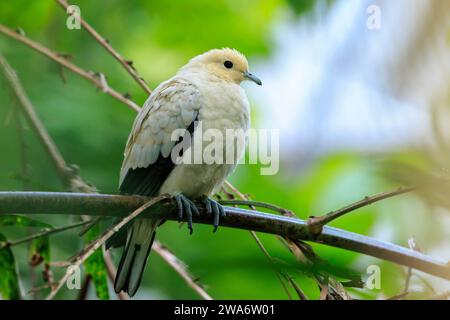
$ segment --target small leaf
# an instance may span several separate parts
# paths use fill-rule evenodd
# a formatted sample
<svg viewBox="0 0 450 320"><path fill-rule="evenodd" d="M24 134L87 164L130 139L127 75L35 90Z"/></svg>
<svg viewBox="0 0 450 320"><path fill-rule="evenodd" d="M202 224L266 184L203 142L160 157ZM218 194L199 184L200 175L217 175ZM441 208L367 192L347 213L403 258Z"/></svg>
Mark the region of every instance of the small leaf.
<svg viewBox="0 0 450 320"><path fill-rule="evenodd" d="M12 300L20 299L20 292L14 257L10 247L6 247L0 250L0 294L3 299ZM0 233L0 242L7 241L6 237Z"/></svg>
<svg viewBox="0 0 450 320"><path fill-rule="evenodd" d="M17 215L1 215L0 218L0 226L13 226L30 227L51 228L52 226L48 224L25 216Z"/></svg>
<svg viewBox="0 0 450 320"><path fill-rule="evenodd" d="M107 274L107 270L105 265L101 248L99 248L90 256L84 264L85 268L87 274L91 276L95 287L97 297L102 300L109 300L109 294ZM100 225L96 224L85 234L84 239L86 244L90 242L95 240L101 233Z"/></svg>
<svg viewBox="0 0 450 320"><path fill-rule="evenodd" d="M30 265L35 266L39 265L43 261L47 262L46 263L50 262L50 251L49 236L45 237L40 237L33 240L30 245L29 252L29 261ZM0 226L36 227L37 228L52 228L52 225L25 216L17 215L2 215L0 218Z"/></svg>

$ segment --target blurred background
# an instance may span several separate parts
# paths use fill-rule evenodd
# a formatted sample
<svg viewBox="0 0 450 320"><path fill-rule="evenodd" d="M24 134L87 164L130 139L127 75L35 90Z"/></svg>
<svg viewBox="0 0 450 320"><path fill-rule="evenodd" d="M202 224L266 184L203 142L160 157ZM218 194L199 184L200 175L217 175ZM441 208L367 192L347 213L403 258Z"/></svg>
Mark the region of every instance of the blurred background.
<svg viewBox="0 0 450 320"><path fill-rule="evenodd" d="M242 192L257 200L273 203L292 210L301 218L321 215L372 194L429 180L434 188L428 192L409 194L386 200L340 218L330 225L406 246L412 236L423 252L445 261L450 260L449 188L435 179L446 177L450 162L449 124L450 90L450 2L438 0L334 0L203 1L199 0L156 1L96 1L78 0L82 16L126 58L130 60L152 89L172 75L190 58L212 48L234 47L248 56L252 71L263 80L262 88L245 82L252 108L252 128L280 129L280 172L273 176L260 176L258 165L240 165L230 180ZM39 115L67 161L80 167L80 175L104 193L116 193L123 150L135 113L82 79L20 43L0 34L0 50L17 72ZM287 299L272 266L247 231L222 228L213 235L210 226L197 225L192 236L174 223L166 223L159 230L158 239L172 250L202 282L211 296L218 299ZM0 23L14 29L19 28L29 37L58 52L71 54L73 62L85 69L105 73L110 86L129 95L141 106L147 96L113 58L83 30L67 30L65 12L52 0L0 1ZM62 191L62 186L46 154L25 121L16 116L17 102L2 74L0 80L0 190ZM375 264L381 267L381 289L347 289L352 297L374 299L394 296L403 292L407 270L396 265L351 252L313 244L314 251L333 268L351 269L364 276L368 265ZM198 299L196 293L156 254L152 252L142 285L135 298ZM276 237L260 234L263 243L281 268L287 269L310 298L318 298L321 293L316 283L298 267L298 262ZM29 248L26 244L13 248L22 292L27 300L33 296L25 292L42 284L42 265L35 267L33 281L28 260ZM450 282L414 271L409 290L411 298L429 298L450 289ZM77 232L72 231L50 237L51 261L65 260L83 248ZM44 215L36 218L55 226L75 222L75 218ZM11 240L31 231L0 225L0 232ZM375 29L370 23L374 12L368 9L373 4L378 10L380 20ZM76 298L77 291L63 290L58 298ZM49 289L45 289L33 295L42 298ZM96 299L95 291L91 288L87 297ZM53 267L56 279L62 272ZM121 255L113 251L115 260Z"/></svg>

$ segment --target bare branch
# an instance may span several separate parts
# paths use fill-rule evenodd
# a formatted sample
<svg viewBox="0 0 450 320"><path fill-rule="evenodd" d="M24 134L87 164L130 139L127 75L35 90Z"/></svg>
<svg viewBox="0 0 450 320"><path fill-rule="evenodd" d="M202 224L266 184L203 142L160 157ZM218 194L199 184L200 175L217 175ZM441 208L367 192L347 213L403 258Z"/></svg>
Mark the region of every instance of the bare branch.
<svg viewBox="0 0 450 320"><path fill-rule="evenodd" d="M109 280L113 283L114 283L117 271L111 258L110 252L107 250L103 250L103 255L108 275ZM127 294L122 291L116 294L120 301L121 300L128 300L129 298Z"/></svg>
<svg viewBox="0 0 450 320"><path fill-rule="evenodd" d="M223 200L219 201L221 204L226 205L241 205L251 207L256 207L268 209L279 213L284 215L289 212L293 216L293 212L284 208L269 203L258 201L249 200L248 201L248 197L243 199L247 199L247 200Z"/></svg>
<svg viewBox="0 0 450 320"><path fill-rule="evenodd" d="M45 229L44 230L23 238L17 240L11 241L0 242L0 249L2 249L6 247L11 247L17 245L35 240L35 239L47 236L58 233L75 228L85 225L91 222L90 220L86 220L88 221L83 221L68 225L60 227Z"/></svg>
<svg viewBox="0 0 450 320"><path fill-rule="evenodd" d="M66 58L36 42L24 36L5 26L0 24L0 32L7 36L16 40L24 44L54 61L71 71L79 75L89 81L104 92L136 111L140 111L140 107L134 102L123 95L116 91L106 84L106 82L101 80L95 73L87 71L67 60Z"/></svg>
<svg viewBox="0 0 450 320"><path fill-rule="evenodd" d="M291 301L292 297L283 279L287 278L278 270L272 257L265 247L261 240L259 238L257 234L251 229L250 233L253 238L260 249L266 257L270 263L270 264L274 271L277 278L286 294ZM231 190L232 193L227 192L227 190L223 187L225 195L231 199L233 197L233 193L243 200L235 200L221 201L222 204L226 204L228 201L228 204L239 204L240 201L245 202L252 210L256 210L254 206L250 203L249 198L232 185L229 181L225 181L224 184L227 188ZM288 283L292 285L293 279L290 283L288 279ZM293 287L294 291L297 288Z"/></svg>
<svg viewBox="0 0 450 320"><path fill-rule="evenodd" d="M285 276L289 282L294 288L300 300L309 300L308 298L303 291L299 286L294 280L291 276L287 275L285 275Z"/></svg>
<svg viewBox="0 0 450 320"><path fill-rule="evenodd" d="M204 290L202 285L197 281L195 279L188 271L186 265L181 261L169 250L159 242L155 241L152 247L153 250L158 250L159 254L172 268L176 270L191 288L201 297L206 300L213 300L213 298Z"/></svg>
<svg viewBox="0 0 450 320"><path fill-rule="evenodd" d="M225 186L238 196L242 200L229 200L231 205L233 203L237 205L248 205L252 210L256 210L254 206L265 208L279 213L286 217L297 218L294 212L281 207L266 203L257 201L251 201L249 197L241 192L229 182L225 180ZM305 252L305 248L309 246L305 243L299 240L295 241L286 237L278 236L278 238L281 242L287 246L290 251L296 258L300 262L308 264L312 262L310 257L313 256L315 257L315 253L311 254L312 250L310 247L308 252ZM297 293L299 288L294 279L293 279L288 276L288 281Z"/></svg>
<svg viewBox="0 0 450 320"><path fill-rule="evenodd" d="M80 16L80 22L84 29L103 47L116 59L133 78L144 90L147 94L151 95L151 90L141 76L140 77L136 70L132 65L132 62L123 58L109 43L106 39L105 39L90 25ZM66 0L56 0L66 12L69 5Z"/></svg>
<svg viewBox="0 0 450 320"><path fill-rule="evenodd" d="M316 234L320 234L323 226L336 219L348 213L382 200L396 196L413 191L418 187L408 187L406 188L399 188L393 191L385 192L381 193L371 196L366 196L361 200L344 207L336 211L332 211L325 215L317 217L310 217L308 223L311 233Z"/></svg>
<svg viewBox="0 0 450 320"><path fill-rule="evenodd" d="M290 301L291 299L292 301L292 297L286 285L283 280L283 276L281 272L278 269L272 257L267 250L260 239L254 231L250 231L250 233L253 238L256 242L258 246L263 253L267 258L269 260L270 264L274 271L276 276L280 283L283 289L287 295Z"/></svg>

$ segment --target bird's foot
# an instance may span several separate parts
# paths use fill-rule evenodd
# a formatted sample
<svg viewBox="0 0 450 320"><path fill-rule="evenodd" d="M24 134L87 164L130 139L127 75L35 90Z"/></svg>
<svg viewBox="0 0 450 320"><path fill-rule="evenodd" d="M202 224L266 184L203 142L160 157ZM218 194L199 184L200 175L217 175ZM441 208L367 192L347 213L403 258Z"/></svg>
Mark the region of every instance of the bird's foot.
<svg viewBox="0 0 450 320"><path fill-rule="evenodd" d="M219 217L223 217L226 215L224 209L221 204L220 204L216 201L212 199L207 197L203 197L202 200L206 208L207 212L213 216L213 228L214 226L213 232L216 232L219 225Z"/></svg>
<svg viewBox="0 0 450 320"><path fill-rule="evenodd" d="M193 201L188 198L183 194L179 194L173 197L176 200L179 211L179 221L180 223L182 219L185 214L187 218L188 228L191 235L193 231L193 226L192 217L194 212L196 215L200 215L198 210L196 206Z"/></svg>

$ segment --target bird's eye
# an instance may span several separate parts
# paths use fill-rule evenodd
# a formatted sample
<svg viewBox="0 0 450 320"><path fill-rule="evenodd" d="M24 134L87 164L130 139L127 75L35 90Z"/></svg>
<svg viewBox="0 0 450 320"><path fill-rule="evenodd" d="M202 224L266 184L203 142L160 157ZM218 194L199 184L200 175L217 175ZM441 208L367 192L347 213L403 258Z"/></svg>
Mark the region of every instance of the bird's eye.
<svg viewBox="0 0 450 320"><path fill-rule="evenodd" d="M228 69L231 69L233 67L233 63L230 61L228 60L224 62L224 66Z"/></svg>

